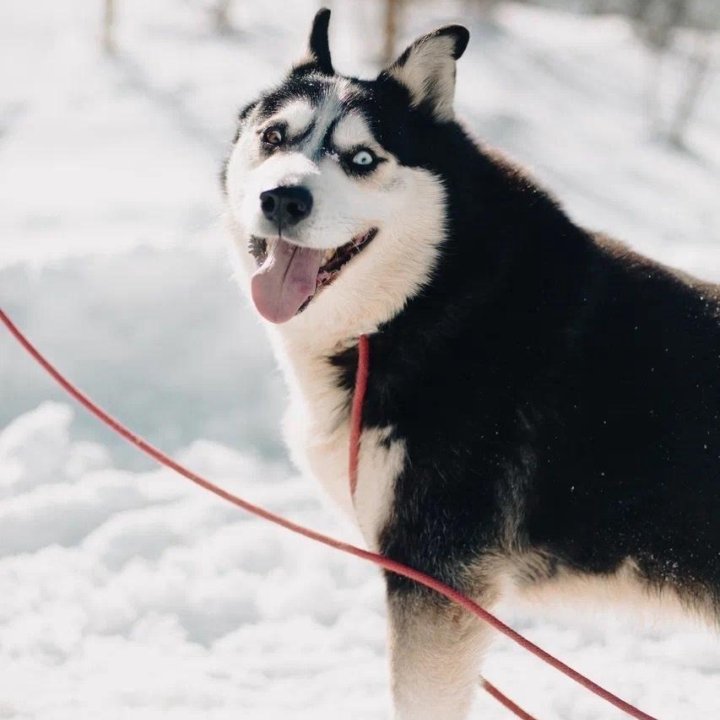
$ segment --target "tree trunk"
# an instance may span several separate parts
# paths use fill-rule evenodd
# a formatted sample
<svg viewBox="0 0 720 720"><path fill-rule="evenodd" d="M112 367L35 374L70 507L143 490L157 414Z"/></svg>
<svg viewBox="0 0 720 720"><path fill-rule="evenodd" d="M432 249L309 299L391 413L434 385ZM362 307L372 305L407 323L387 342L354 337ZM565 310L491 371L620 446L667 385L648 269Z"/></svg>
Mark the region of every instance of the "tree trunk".
<svg viewBox="0 0 720 720"><path fill-rule="evenodd" d="M104 7L102 34L102 46L105 53L112 54L116 51L115 32L115 0L105 0Z"/></svg>
<svg viewBox="0 0 720 720"><path fill-rule="evenodd" d="M216 31L222 34L230 31L232 27L229 16L232 0L217 0L214 11L215 21L215 27Z"/></svg>
<svg viewBox="0 0 720 720"><path fill-rule="evenodd" d="M463 9L466 17L475 17L481 20L487 20L491 18L499 5L500 5L501 0L465 0Z"/></svg>
<svg viewBox="0 0 720 720"><path fill-rule="evenodd" d="M385 0L384 25L384 34L383 63L388 64L394 60L395 56L399 21L400 17L402 0Z"/></svg>

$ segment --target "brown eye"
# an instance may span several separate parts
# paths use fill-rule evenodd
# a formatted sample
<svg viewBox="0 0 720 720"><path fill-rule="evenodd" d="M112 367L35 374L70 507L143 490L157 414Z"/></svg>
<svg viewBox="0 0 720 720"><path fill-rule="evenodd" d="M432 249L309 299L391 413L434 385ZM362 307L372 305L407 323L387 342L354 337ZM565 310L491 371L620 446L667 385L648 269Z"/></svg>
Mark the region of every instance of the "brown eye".
<svg viewBox="0 0 720 720"><path fill-rule="evenodd" d="M282 144L284 139L283 133L281 129L277 127L272 127L265 130L262 135L262 139L263 143L269 146L278 146Z"/></svg>

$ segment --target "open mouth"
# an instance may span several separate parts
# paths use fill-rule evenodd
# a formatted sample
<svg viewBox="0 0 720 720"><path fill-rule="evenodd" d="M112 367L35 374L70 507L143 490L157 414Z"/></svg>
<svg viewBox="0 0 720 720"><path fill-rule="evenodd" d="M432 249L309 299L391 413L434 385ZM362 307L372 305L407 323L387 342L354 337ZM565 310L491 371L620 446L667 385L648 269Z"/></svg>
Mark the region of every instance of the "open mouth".
<svg viewBox="0 0 720 720"><path fill-rule="evenodd" d="M348 263L364 249L377 236L378 228L372 228L364 234L357 236L347 243L337 248L327 250L307 248L291 244L282 238L267 239L254 236L250 238L248 248L258 267L251 281L252 297L257 309L264 318L275 323L285 322L304 310L319 292L334 282Z"/></svg>
<svg viewBox="0 0 720 720"><path fill-rule="evenodd" d="M373 240L378 231L377 228L373 228L365 234L357 237L339 248L331 249L325 252L323 256L323 263L318 274L316 284L316 293L321 289L330 285L337 277L346 264L362 251L365 246Z"/></svg>

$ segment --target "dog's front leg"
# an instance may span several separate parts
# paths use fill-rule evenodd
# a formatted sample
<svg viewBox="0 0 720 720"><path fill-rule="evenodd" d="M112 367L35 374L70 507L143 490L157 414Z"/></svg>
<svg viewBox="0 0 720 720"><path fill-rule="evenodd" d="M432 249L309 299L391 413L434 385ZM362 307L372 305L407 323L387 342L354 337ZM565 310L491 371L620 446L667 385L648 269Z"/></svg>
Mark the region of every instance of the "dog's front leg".
<svg viewBox="0 0 720 720"><path fill-rule="evenodd" d="M481 656L488 642L488 630L479 620L457 606L432 593L406 587L402 590L393 590L388 593L390 660L395 720L464 720L469 712L477 683Z"/></svg>

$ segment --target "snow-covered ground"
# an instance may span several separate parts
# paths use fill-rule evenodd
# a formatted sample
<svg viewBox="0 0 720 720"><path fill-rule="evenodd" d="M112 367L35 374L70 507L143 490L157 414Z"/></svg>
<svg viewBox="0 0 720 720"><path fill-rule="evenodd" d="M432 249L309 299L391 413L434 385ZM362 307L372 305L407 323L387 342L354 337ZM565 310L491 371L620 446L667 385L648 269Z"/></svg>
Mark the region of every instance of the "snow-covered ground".
<svg viewBox="0 0 720 720"><path fill-rule="evenodd" d="M357 539L321 501L313 484L290 470L277 433L283 391L263 334L232 283L221 226L217 173L237 108L291 60L301 46L314 2L285 0L280 4L236 2L236 33L217 37L201 0L119 0L118 57L109 60L97 52L99 3L7 0L0 5L0 303L63 370L114 413L195 468L249 498L318 528ZM382 585L374 570L247 517L137 457L60 394L9 339L0 333L0 718L55 720L91 718L300 720L344 717L354 720L388 717ZM463 2L419 3L409 20L408 35L457 18L473 24L473 41L459 68L459 107L476 133L530 166L564 201L575 219L618 236L648 254L708 278L720 280L720 82L710 86L688 139L689 152L678 152L654 140L642 117L643 82L653 68L622 19L591 19L517 6L506 7L493 27L462 17ZM655 618L645 622L581 608L503 608L499 613L537 642L663 720L720 716L720 638L702 629ZM486 674L541 719L595 720L621 716L500 639L488 658ZM337 66L346 71L371 71L380 43L363 46L356 25L377 13L373 1L336 0L333 36ZM498 720L509 716L491 700L480 696L474 717ZM675 91L684 66L676 61L664 67L667 95Z"/></svg>

